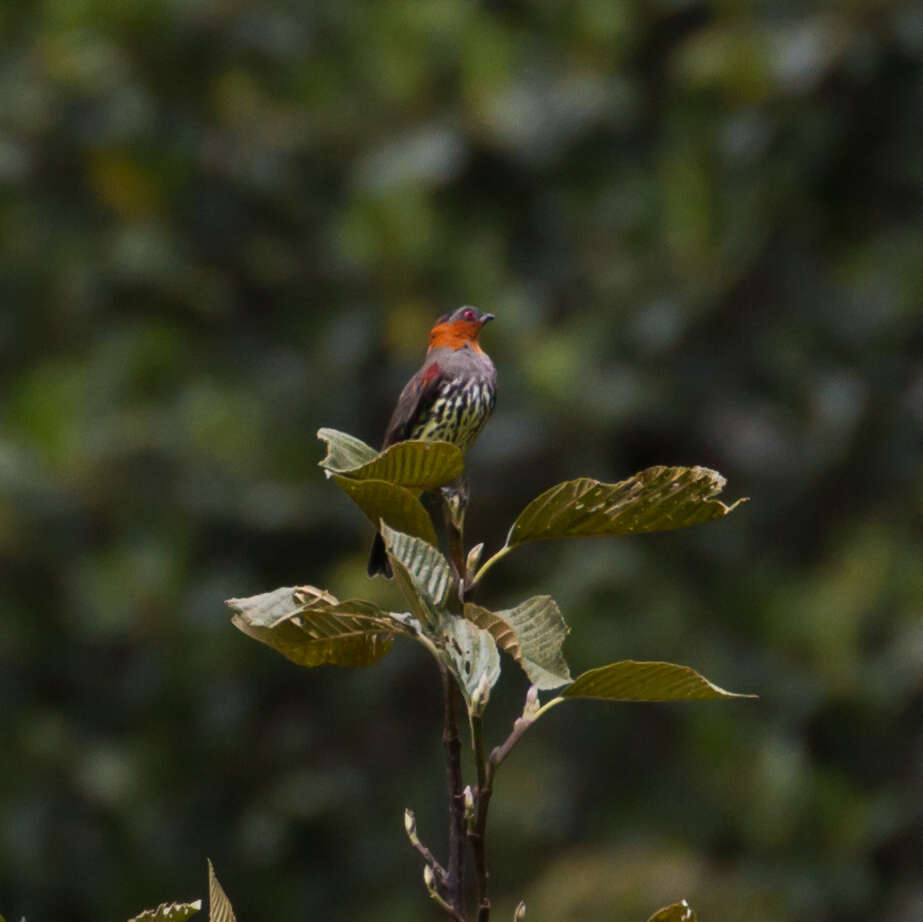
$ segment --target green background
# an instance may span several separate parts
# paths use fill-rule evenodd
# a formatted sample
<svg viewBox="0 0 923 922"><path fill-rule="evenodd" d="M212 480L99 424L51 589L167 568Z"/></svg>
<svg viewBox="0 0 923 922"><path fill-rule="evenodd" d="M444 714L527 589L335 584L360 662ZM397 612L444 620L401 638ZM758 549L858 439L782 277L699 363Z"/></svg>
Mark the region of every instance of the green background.
<svg viewBox="0 0 923 922"><path fill-rule="evenodd" d="M524 738L499 775L490 833L498 920L525 896L531 919L561 922L641 921L658 906L686 896L706 921L912 922L922 917L923 473L923 13L916 2L466 2L48 0L0 6L0 913L32 922L117 922L161 901L205 896L205 856L211 857L241 920L325 919L358 922L435 918L401 825L404 806L416 809L422 838L441 853L444 821L437 670L412 643L369 671L302 670L232 629L222 600L304 582L398 606L396 587L363 577L370 526L318 469L317 427L330 425L377 443L402 383L420 362L430 321L463 302L497 313L482 340L500 370L500 406L468 460L474 488L468 537L497 549L513 516L542 488L579 475L614 481L652 464L707 464L728 476L727 499L752 498L725 520L676 534L527 546L490 573L478 600L496 609L550 591L574 630L564 649L574 672L624 657L676 660L760 701L653 706L574 702L556 709ZM489 740L504 738L526 690L521 673L509 667L487 717Z"/></svg>

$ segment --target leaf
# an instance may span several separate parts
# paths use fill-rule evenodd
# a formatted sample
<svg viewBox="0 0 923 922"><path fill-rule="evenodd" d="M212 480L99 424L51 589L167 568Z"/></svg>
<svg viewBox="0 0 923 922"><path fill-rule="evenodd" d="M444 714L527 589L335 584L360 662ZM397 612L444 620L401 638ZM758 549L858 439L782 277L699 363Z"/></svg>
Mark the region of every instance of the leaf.
<svg viewBox="0 0 923 922"><path fill-rule="evenodd" d="M463 618L450 615L443 620L442 648L445 662L458 681L471 714L480 715L486 706L490 691L500 676L501 666L497 645L489 632Z"/></svg>
<svg viewBox="0 0 923 922"><path fill-rule="evenodd" d="M183 922L201 910L201 900L186 903L165 903L152 910L145 911L134 917L129 922Z"/></svg>
<svg viewBox="0 0 923 922"><path fill-rule="evenodd" d="M696 914L685 899L680 902L672 904L659 910L650 917L648 922L696 922L697 918Z"/></svg>
<svg viewBox="0 0 923 922"><path fill-rule="evenodd" d="M438 542L431 518L419 498L408 489L382 480L354 480L348 477L336 474L331 477L350 497L377 528L382 520L388 523L392 528L421 539L435 546Z"/></svg>
<svg viewBox="0 0 923 922"><path fill-rule="evenodd" d="M441 553L425 541L398 531L382 522L381 531L392 566L395 577L415 615L421 623L433 626L441 620L451 580L451 571L448 563Z"/></svg>
<svg viewBox="0 0 923 922"><path fill-rule="evenodd" d="M730 698L753 698L757 696L729 692L715 685L691 668L665 662L641 662L628 660L614 663L586 671L561 693L562 698L592 698L625 701L676 701Z"/></svg>
<svg viewBox="0 0 923 922"><path fill-rule="evenodd" d="M271 647L299 665L310 667L327 664L355 667L365 667L378 661L389 652L396 634L412 635L414 631L395 616L370 603L358 600L340 601L330 594L311 586L282 588L249 598L229 599L226 604L233 610L232 623L242 632Z"/></svg>
<svg viewBox="0 0 923 922"><path fill-rule="evenodd" d="M569 669L562 652L562 645L569 631L557 605L550 596L535 596L512 609L494 612L470 603L464 606L464 616L478 626L489 631L500 649L509 654L520 664L531 682L540 689L556 688L571 681Z"/></svg>
<svg viewBox="0 0 923 922"><path fill-rule="evenodd" d="M318 464L328 472L341 473L360 468L376 458L379 453L373 448L361 440L351 435L329 428L318 429L317 437L326 443L328 453Z"/></svg>
<svg viewBox="0 0 923 922"><path fill-rule="evenodd" d="M230 902L215 874L211 860L207 858L209 877L209 922L236 922L236 918Z"/></svg>
<svg viewBox="0 0 923 922"><path fill-rule="evenodd" d="M463 470L463 454L456 445L443 441L428 442L417 440L399 442L379 453L360 440L336 430L323 428L318 431L318 437L327 443L329 453L320 463L328 477L338 474L357 480L380 480L413 489L433 490L458 478Z"/></svg>
<svg viewBox="0 0 923 922"><path fill-rule="evenodd" d="M726 482L724 477L715 471L701 467L658 467L647 469L626 480L609 485L586 477L565 482L551 488L529 503L517 518L508 535L506 546L511 547L531 541L569 537L619 535L676 529L722 517L734 509L743 499L730 506L712 498L722 491Z"/></svg>

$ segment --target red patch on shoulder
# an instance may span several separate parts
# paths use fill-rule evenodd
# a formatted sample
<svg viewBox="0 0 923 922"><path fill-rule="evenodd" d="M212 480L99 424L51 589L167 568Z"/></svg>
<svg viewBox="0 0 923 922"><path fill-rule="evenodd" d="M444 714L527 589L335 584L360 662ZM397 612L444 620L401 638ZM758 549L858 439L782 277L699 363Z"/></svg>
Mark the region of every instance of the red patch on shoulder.
<svg viewBox="0 0 923 922"><path fill-rule="evenodd" d="M431 384L435 379L442 375L442 370L437 362L433 362L425 371L422 378L422 385L424 388Z"/></svg>

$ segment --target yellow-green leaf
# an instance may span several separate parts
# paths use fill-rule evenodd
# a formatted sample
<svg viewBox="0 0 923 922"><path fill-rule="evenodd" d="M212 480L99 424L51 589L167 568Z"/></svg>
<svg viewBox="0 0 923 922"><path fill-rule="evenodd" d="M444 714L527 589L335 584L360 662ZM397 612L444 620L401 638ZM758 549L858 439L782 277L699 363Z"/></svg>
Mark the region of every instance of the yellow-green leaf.
<svg viewBox="0 0 923 922"><path fill-rule="evenodd" d="M561 693L562 698L591 698L622 701L678 701L735 698L751 698L757 696L729 692L712 683L694 670L688 667L665 662L643 662L627 660L614 663L586 671Z"/></svg>
<svg viewBox="0 0 923 922"><path fill-rule="evenodd" d="M696 922L697 918L696 914L685 899L681 901L670 905L659 910L650 917L648 922Z"/></svg>
<svg viewBox="0 0 923 922"><path fill-rule="evenodd" d="M350 497L377 528L380 521L384 520L394 529L421 539L434 546L439 542L431 518L417 495L404 487L381 480L355 480L347 476L335 474L331 477Z"/></svg>
<svg viewBox="0 0 923 922"><path fill-rule="evenodd" d="M209 917L209 922L237 922L232 906L215 873L211 860L207 858L209 877L209 902L210 906Z"/></svg>
<svg viewBox="0 0 923 922"><path fill-rule="evenodd" d="M463 469L463 456L459 448L451 443L443 441L428 442L417 440L399 442L379 453L362 441L344 433L325 428L318 431L318 437L327 443L329 453L320 463L327 475L340 474L355 480L380 480L417 490L433 490L459 477Z"/></svg>
<svg viewBox="0 0 923 922"><path fill-rule="evenodd" d="M451 572L448 562L438 550L427 542L389 527L387 523L382 523L381 531L397 582L408 601L414 614L420 622L431 626L437 623L441 618L451 581Z"/></svg>
<svg viewBox="0 0 923 922"><path fill-rule="evenodd" d="M568 481L551 488L529 503L512 526L506 542L508 547L538 540L571 537L617 535L676 529L722 517L734 509L742 499L729 506L713 498L723 489L726 481L718 472L702 467L658 467L647 469L623 481L609 484L586 478Z"/></svg>
<svg viewBox="0 0 923 922"><path fill-rule="evenodd" d="M165 903L160 905L155 909L145 911L132 918L129 922L183 922L201 910L201 899L192 902L174 903Z"/></svg>
<svg viewBox="0 0 923 922"><path fill-rule="evenodd" d="M232 623L245 634L273 648L297 664L310 667L326 664L356 667L364 667L375 663L388 653L396 635L413 633L398 617L370 603L358 600L340 601L330 594L311 586L285 587L253 597L228 600L227 604L233 612Z"/></svg>
<svg viewBox="0 0 923 922"><path fill-rule="evenodd" d="M571 681L570 673L562 652L562 645L569 631L557 605L550 596L536 596L511 609L494 612L471 603L464 605L464 617L491 633L500 649L512 656L521 666L532 683L540 689L556 688Z"/></svg>

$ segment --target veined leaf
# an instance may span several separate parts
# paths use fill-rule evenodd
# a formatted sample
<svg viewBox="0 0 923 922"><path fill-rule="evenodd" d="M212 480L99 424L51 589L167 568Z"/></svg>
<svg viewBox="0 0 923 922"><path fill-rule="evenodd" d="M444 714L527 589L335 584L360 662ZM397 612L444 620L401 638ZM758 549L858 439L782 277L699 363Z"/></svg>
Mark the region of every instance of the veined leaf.
<svg viewBox="0 0 923 922"><path fill-rule="evenodd" d="M232 622L239 630L276 650L297 664L309 667L327 664L355 667L363 667L375 663L388 653L396 635L412 635L413 631L395 616L370 603L358 600L340 601L330 594L311 586L282 588L249 598L231 599L226 603L233 611Z"/></svg>
<svg viewBox="0 0 923 922"><path fill-rule="evenodd" d="M207 858L209 877L209 922L237 922L232 906L215 873L211 860Z"/></svg>
<svg viewBox="0 0 923 922"><path fill-rule="evenodd" d="M341 473L360 468L378 456L379 452L361 440L349 434L330 428L322 428L317 432L317 437L326 443L328 453L318 464L328 472Z"/></svg>
<svg viewBox="0 0 923 922"><path fill-rule="evenodd" d="M648 922L696 922L697 918L696 914L685 899L680 902L672 904L659 910L650 917Z"/></svg>
<svg viewBox="0 0 923 922"><path fill-rule="evenodd" d="M328 477L338 473L356 480L380 480L417 490L433 490L459 477L463 469L463 455L457 446L446 441L427 442L415 440L396 443L379 453L362 441L344 433L325 428L318 431L318 437L328 444L328 454L320 463Z"/></svg>
<svg viewBox="0 0 923 922"><path fill-rule="evenodd" d="M438 543L432 520L417 495L404 487L381 480L355 480L347 476L335 474L331 477L355 502L376 528L382 520L398 531L417 537L434 546Z"/></svg>
<svg viewBox="0 0 923 922"><path fill-rule="evenodd" d="M557 605L550 596L535 596L512 609L494 612L470 603L464 606L464 616L478 626L490 632L500 649L512 656L521 666L532 683L540 689L556 688L571 681L570 673L562 652L562 645L569 631Z"/></svg>
<svg viewBox="0 0 923 922"><path fill-rule="evenodd" d="M414 614L421 623L433 626L441 619L441 611L444 607L451 579L449 563L437 549L425 541L393 529L386 523L381 523L381 531L396 579L411 607Z"/></svg>
<svg viewBox="0 0 923 922"><path fill-rule="evenodd" d="M713 498L725 487L725 478L715 471L701 467L658 467L647 469L626 480L609 484L586 478L568 481L551 488L529 503L512 526L506 544L511 547L531 541L569 537L619 535L676 529L722 517L734 509L742 500L729 506Z"/></svg>
<svg viewBox="0 0 923 922"><path fill-rule="evenodd" d="M134 917L129 922L183 922L201 910L201 900L186 903L163 903L155 909L145 911Z"/></svg>
<svg viewBox="0 0 923 922"><path fill-rule="evenodd" d="M757 696L729 692L715 685L691 668L665 662L641 662L628 660L614 663L586 671L561 693L562 698L591 698L624 701L678 701L732 698L752 698Z"/></svg>
<svg viewBox="0 0 923 922"><path fill-rule="evenodd" d="M491 689L499 678L501 670L500 658L496 643L490 633L461 617L450 615L443 620L442 648L446 664L458 680L470 713L479 716L486 706Z"/></svg>

